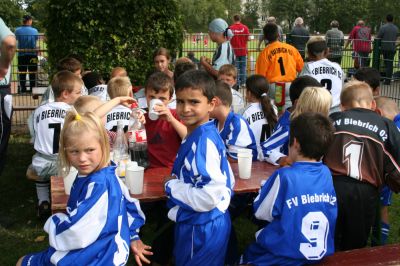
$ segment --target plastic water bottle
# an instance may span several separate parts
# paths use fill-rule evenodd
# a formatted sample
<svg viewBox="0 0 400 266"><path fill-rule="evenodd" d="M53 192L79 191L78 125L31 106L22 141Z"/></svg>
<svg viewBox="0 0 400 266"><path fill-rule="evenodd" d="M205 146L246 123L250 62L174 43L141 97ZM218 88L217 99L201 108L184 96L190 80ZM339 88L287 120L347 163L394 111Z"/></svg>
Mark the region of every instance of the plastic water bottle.
<svg viewBox="0 0 400 266"><path fill-rule="evenodd" d="M128 134L129 152L131 157L131 161L135 161L138 162L138 165L147 168L149 165L147 149L147 138L146 131L144 125L139 121L138 116L139 112L138 107L136 103L131 105L132 112L129 123Z"/></svg>
<svg viewBox="0 0 400 266"><path fill-rule="evenodd" d="M117 134L115 142L113 146L113 159L117 166L117 170L116 172L119 177L125 177L125 171L126 165L129 159L128 151L128 147L123 128L124 127L123 122L124 121L117 121Z"/></svg>

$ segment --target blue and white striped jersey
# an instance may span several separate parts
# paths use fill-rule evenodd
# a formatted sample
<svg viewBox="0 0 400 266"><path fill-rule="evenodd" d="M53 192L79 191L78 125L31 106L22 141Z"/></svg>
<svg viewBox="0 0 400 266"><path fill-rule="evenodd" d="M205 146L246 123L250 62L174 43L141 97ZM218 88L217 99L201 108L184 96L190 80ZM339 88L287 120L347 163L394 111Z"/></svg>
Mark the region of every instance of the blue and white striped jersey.
<svg viewBox="0 0 400 266"><path fill-rule="evenodd" d="M234 178L232 171L226 156L226 149L212 121L210 121L196 128L187 138L183 140L176 157L172 171L172 175L177 178L170 180L165 184L166 193L169 199L168 202L169 209L168 217L172 220L178 222L183 222L189 224L203 224L212 220L226 212L233 192Z"/></svg>
<svg viewBox="0 0 400 266"><path fill-rule="evenodd" d="M228 156L234 159L237 159L237 155L238 149L243 148L253 149L253 160L257 160L257 147L255 138L253 133L247 121L240 115L236 114L231 111L228 115L225 121L224 125L222 129L219 133L226 147ZM215 119L214 123L217 129L219 128L219 121Z"/></svg>
<svg viewBox="0 0 400 266"><path fill-rule="evenodd" d="M262 159L272 164L277 164L277 161L282 157L288 155L289 145L290 116L290 113L287 109L279 119L271 136L265 141L261 143L261 147L264 158Z"/></svg>
<svg viewBox="0 0 400 266"><path fill-rule="evenodd" d="M115 165L102 169L87 176L78 176L74 181L66 208L67 214L59 213L52 215L45 224L44 229L49 235L50 248L40 253L27 255L27 260L36 265L47 265L51 264L60 265L125 265L128 259L131 240L138 240L139 228L145 223L145 217L140 208L139 201L130 197L128 189L115 174Z"/></svg>
<svg viewBox="0 0 400 266"><path fill-rule="evenodd" d="M254 202L254 214L257 219L270 222L270 223L256 233L256 242L249 246L242 259L245 264L258 265L302 265L320 260L325 256L333 254L334 250L334 236L337 214L337 202L331 174L329 168L320 162L294 162L292 166L277 169L261 188L259 194Z"/></svg>

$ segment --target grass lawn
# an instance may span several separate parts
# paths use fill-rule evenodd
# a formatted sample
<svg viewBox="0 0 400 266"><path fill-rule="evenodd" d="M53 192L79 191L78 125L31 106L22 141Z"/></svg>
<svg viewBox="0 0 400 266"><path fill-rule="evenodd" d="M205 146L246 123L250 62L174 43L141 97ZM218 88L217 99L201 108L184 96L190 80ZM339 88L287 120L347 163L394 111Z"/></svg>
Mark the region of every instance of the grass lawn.
<svg viewBox="0 0 400 266"><path fill-rule="evenodd" d="M0 261L0 265L14 265L19 257L28 253L42 250L48 246L48 239L47 235L43 230L43 223L36 218L36 195L34 184L25 178L25 172L31 161L31 158L34 153L33 147L28 143L29 137L22 135L13 135L10 141L7 159L6 167L0 178L0 240L0 248L1 252ZM240 252L253 240L256 226L249 222L244 214L233 223L237 229ZM399 230L400 223L398 217L400 217L400 199L398 195L394 195L393 200L393 204L390 210L390 215L392 222L389 240L389 243L400 243ZM143 235L143 240L146 244L155 235L156 218L149 217L148 222L142 231ZM174 243L164 243L171 246ZM132 261L132 255L129 261Z"/></svg>

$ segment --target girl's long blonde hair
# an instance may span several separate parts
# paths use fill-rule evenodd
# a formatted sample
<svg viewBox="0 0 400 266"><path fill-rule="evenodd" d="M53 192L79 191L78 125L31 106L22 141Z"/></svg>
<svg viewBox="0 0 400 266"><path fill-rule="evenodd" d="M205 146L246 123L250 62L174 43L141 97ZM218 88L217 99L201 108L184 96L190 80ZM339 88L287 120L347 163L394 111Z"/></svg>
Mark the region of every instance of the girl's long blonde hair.
<svg viewBox="0 0 400 266"><path fill-rule="evenodd" d="M78 114L75 109L67 113L62 131L60 136L59 159L59 171L61 176L64 176L70 172L71 164L68 160L66 150L66 146L71 138L79 137L82 133L87 132L93 132L98 140L100 144L102 151L102 157L98 169L95 169L96 172L108 164L110 160L110 147L107 133L99 118L95 114L91 112L87 112L83 114Z"/></svg>

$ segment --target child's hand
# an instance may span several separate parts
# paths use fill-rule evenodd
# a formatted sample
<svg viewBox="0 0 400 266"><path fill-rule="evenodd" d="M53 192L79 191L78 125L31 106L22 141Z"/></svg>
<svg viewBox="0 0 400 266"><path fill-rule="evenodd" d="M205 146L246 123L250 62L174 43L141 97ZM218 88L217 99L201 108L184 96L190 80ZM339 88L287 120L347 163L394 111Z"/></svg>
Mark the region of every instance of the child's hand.
<svg viewBox="0 0 400 266"><path fill-rule="evenodd" d="M147 256L152 255L154 254L150 251L148 251L152 248L150 246L146 245L140 240L136 240L131 242L131 248L134 254L135 260L137 264L137 265L142 266L141 260L147 264L150 264L150 260L149 260L143 255L147 255Z"/></svg>
<svg viewBox="0 0 400 266"><path fill-rule="evenodd" d="M166 106L162 104L156 104L158 105L154 105L153 110L159 114L159 118L168 121L166 122L171 122L174 117L173 116L169 108Z"/></svg>
<svg viewBox="0 0 400 266"><path fill-rule="evenodd" d="M145 124L146 122L146 120L143 112L139 110L137 110L137 119L138 119L140 123Z"/></svg>
<svg viewBox="0 0 400 266"><path fill-rule="evenodd" d="M288 156L283 156L285 157L281 157L278 161L278 162L281 167L288 166L292 164L292 161L290 160Z"/></svg>
<svg viewBox="0 0 400 266"><path fill-rule="evenodd" d="M137 103L137 100L131 97L127 96L121 96L116 98L120 99L119 100L120 104L126 106L126 107L130 107L132 103Z"/></svg>
<svg viewBox="0 0 400 266"><path fill-rule="evenodd" d="M208 58L204 56L201 56L200 61L201 64L208 63L206 64L211 64L211 60Z"/></svg>

